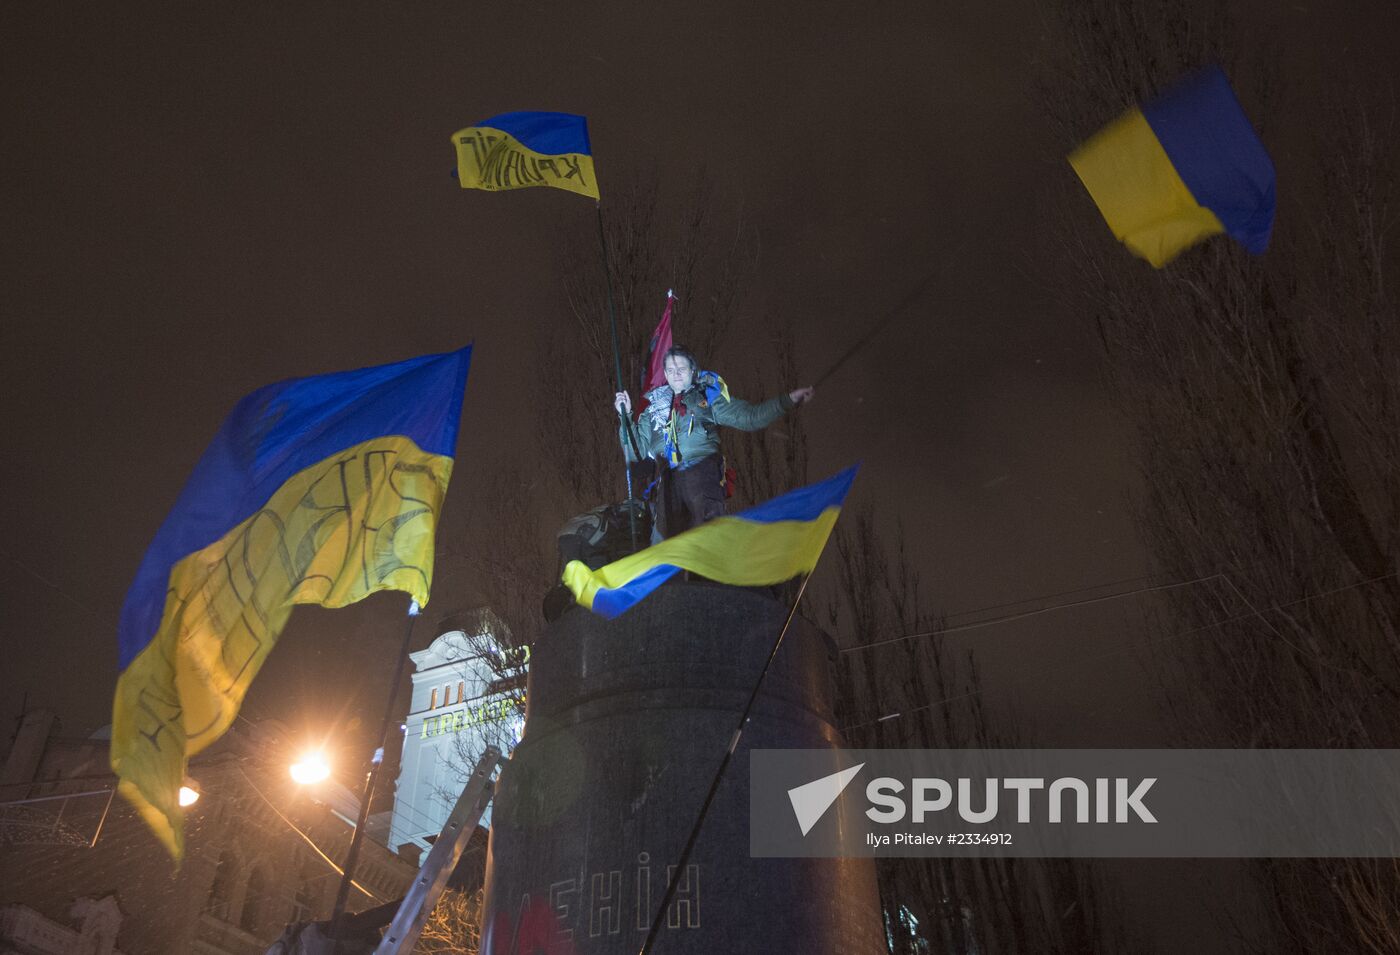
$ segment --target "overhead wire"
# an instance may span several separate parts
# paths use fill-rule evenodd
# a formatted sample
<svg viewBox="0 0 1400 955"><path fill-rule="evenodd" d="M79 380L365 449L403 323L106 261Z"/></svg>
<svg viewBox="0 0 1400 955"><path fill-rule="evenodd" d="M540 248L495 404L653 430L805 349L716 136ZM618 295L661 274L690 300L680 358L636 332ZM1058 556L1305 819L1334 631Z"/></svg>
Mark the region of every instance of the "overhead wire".
<svg viewBox="0 0 1400 955"><path fill-rule="evenodd" d="M344 869L333 861L325 852L320 849L308 835L289 820L261 790L240 766L234 766L239 773L253 790L275 814L307 844L337 875L344 877ZM383 902L387 900L366 888L352 878L349 883L365 895L379 902Z"/></svg>
<svg viewBox="0 0 1400 955"><path fill-rule="evenodd" d="M945 697L910 708L861 722L842 725L841 732L848 732L865 728L917 713L947 703L978 697L987 691L982 688L964 693ZM1255 609L1245 601L1250 608L1247 612L1234 615L1206 624L1163 636L1147 638L1149 643L1167 643L1194 634L1218 628L1229 624L1256 617L1263 620L1265 611ZM1266 609L1276 610L1299 605L1399 576L1399 571L1306 595L1295 600L1274 605ZM1028 677L1012 682L1010 686L1019 686L1033 679L1042 680L1046 673L1075 668L1081 665L1132 652L1135 648L1127 647L1084 656L1061 665L1039 670L1034 678ZM1217 577L1230 581L1222 573L1201 579L1207 580Z"/></svg>
<svg viewBox="0 0 1400 955"><path fill-rule="evenodd" d="M27 574L44 584L64 599L65 605L83 612L106 625L110 625L110 619L99 613L45 576L32 568L28 563L20 560L7 552L0 551L0 555L17 566Z"/></svg>
<svg viewBox="0 0 1400 955"><path fill-rule="evenodd" d="M911 640L968 631L1028 618L1060 610L1090 605L1142 594L1188 586L1220 578L1221 574L1214 574L1187 581L1180 581L1109 594L1001 616L987 620L898 636L839 649L842 654L857 652ZM961 616L1000 608L991 607L978 610L962 612Z"/></svg>
<svg viewBox="0 0 1400 955"><path fill-rule="evenodd" d="M103 831L110 834L103 840L113 858L125 858L138 847L138 843L149 840L143 826L130 826L116 832L110 827ZM266 892L244 896L244 905L251 901L296 904L294 899L289 899L285 891L271 888ZM200 910L231 924L237 924L236 920L230 920L224 915L218 915L212 907L205 903ZM68 793L39 798L46 800L72 798L91 795L96 793ZM337 873L327 872L307 880L308 884L329 877ZM112 790L101 790L96 794L105 793L111 795ZM116 779L114 775L106 774L106 779ZM82 777L63 777L63 781Z"/></svg>
<svg viewBox="0 0 1400 955"><path fill-rule="evenodd" d="M1165 576L1163 571L1126 578L1122 578L1091 585L1086 585L1046 594L1018 599L974 609L951 612L944 615L946 619L951 619L1008 608L1035 601L1049 600L1100 589L1136 583Z"/></svg>

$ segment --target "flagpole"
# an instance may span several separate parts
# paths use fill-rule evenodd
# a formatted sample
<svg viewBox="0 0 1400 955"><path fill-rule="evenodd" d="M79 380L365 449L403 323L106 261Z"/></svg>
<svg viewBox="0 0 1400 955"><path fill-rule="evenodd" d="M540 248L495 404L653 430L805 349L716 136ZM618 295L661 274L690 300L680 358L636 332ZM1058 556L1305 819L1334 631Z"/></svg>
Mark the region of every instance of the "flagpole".
<svg viewBox="0 0 1400 955"><path fill-rule="evenodd" d="M900 316L904 309L918 297L938 274L940 270L936 269L925 276L904 299L875 326L853 345L826 371L815 380L813 387L819 387L852 357L866 346L896 319Z"/></svg>
<svg viewBox="0 0 1400 955"><path fill-rule="evenodd" d="M616 387L618 392L625 391L621 368L620 353L610 270L604 225L600 200L595 203L608 310L615 367ZM624 466L627 496L627 508L632 552L636 552L638 548L638 539L635 514L632 505L634 495L631 470L627 453L624 447ZM632 457L640 459L628 416L623 410L618 409L619 420L633 452Z"/></svg>
<svg viewBox="0 0 1400 955"><path fill-rule="evenodd" d="M672 870L675 874L668 882L667 888L639 954L649 955L680 881L684 877L688 861L727 767L737 749L766 676L781 646L815 568L815 563L813 569L804 578L783 625L767 656L705 797L678 861Z"/></svg>
<svg viewBox="0 0 1400 955"><path fill-rule="evenodd" d="M854 344L830 367L815 380L812 387L819 387L847 362L852 357L866 346L898 318L902 315L906 308L919 298L935 279L948 270L950 262L955 262L966 243L966 236L941 258L941 263L928 272L895 307L891 310L872 328Z"/></svg>
<svg viewBox="0 0 1400 955"><path fill-rule="evenodd" d="M378 749L365 783L357 820L352 836L351 843L344 861L342 875L332 913L329 930L335 955L341 951L340 935L352 880L364 834L370 807L384 760L384 753L393 719L396 697L409 655L414 624L421 610L415 599L409 603L408 619L382 722Z"/></svg>

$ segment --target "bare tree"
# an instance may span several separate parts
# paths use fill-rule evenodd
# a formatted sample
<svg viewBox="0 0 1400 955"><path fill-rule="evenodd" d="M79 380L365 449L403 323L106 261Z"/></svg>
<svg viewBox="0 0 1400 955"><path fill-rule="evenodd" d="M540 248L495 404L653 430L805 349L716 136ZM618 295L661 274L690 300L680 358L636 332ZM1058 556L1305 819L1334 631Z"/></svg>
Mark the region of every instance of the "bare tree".
<svg viewBox="0 0 1400 955"><path fill-rule="evenodd" d="M1307 112L1318 152L1294 168L1272 250L1256 260L1221 239L1190 251L1157 273L1103 240L1089 203L1066 176L1062 264L1076 267L1066 298L1095 324L1111 380L1138 433L1137 447L1146 489L1137 509L1144 536L1164 570L1181 576L1219 575L1211 585L1172 591L1172 624L1189 632L1158 652L1183 742L1200 746L1394 747L1400 735L1400 404L1400 318L1386 280L1398 263L1385 242L1393 228L1396 163L1393 129L1377 129L1366 89L1335 84L1324 92L1320 111L1236 54L1246 48L1230 20L1182 2L1076 0L1058 5L1056 54L1045 99L1070 144L1194 66L1213 60L1226 64L1251 116L1268 132L1272 117ZM1274 930L1254 932L1244 943L1258 951L1400 951L1394 908L1400 889L1395 866L1344 860L1277 860L1252 863Z"/></svg>
<svg viewBox="0 0 1400 955"><path fill-rule="evenodd" d="M725 443L727 463L737 472L735 499L736 506L752 506L808 483L808 443L802 412L800 408L759 432L732 432ZM793 316L770 315L764 326L771 331L764 345L751 351L755 357L738 369L736 381L745 387L793 387L801 381L796 364L796 325Z"/></svg>
<svg viewBox="0 0 1400 955"><path fill-rule="evenodd" d="M942 621L924 605L919 577L900 531L889 548L882 540L870 511L856 513L836 535L837 585L826 597L825 622L842 647L838 678L838 710L848 745L858 748L1003 748L1016 746L1017 732L1005 716L999 717L1000 728L983 706L980 677L972 654L951 654L940 639L921 638L874 646L893 636L937 630ZM987 955L1018 952L1076 953L1122 949L1121 923L1105 916L1103 894L1086 863L1068 860L927 857L880 859L877 878L893 955L922 955L933 952Z"/></svg>
<svg viewBox="0 0 1400 955"><path fill-rule="evenodd" d="M541 611L541 597L559 572L548 528L552 523L550 512L559 513L558 492L545 477L508 461L478 474L481 486L476 490L481 499L493 502L491 508L475 511L462 543L452 543L444 546L444 558L462 563L468 570L474 587L510 630L509 641L513 647L532 647L544 623Z"/></svg>
<svg viewBox="0 0 1400 955"><path fill-rule="evenodd" d="M413 950L414 955L476 955L480 951L483 892L467 893L449 889L442 894L424 927L418 941Z"/></svg>

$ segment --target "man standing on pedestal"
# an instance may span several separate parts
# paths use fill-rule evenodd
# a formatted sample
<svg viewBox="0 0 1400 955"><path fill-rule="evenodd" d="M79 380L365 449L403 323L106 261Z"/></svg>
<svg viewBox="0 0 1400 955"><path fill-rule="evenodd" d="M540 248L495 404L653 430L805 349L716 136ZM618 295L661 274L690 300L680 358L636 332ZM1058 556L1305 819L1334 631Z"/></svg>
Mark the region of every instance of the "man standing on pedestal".
<svg viewBox="0 0 1400 955"><path fill-rule="evenodd" d="M666 351L663 365L666 382L643 396L648 402L634 426L632 422L632 403L628 392L617 392L613 406L625 416L626 423L620 426L620 439L629 461L635 461L634 446L641 460L657 459L661 466L659 491L654 500L655 537L667 538L725 513L725 477L718 430L721 425L751 432L763 429L791 409L814 398L814 389L806 386L755 405L731 396L723 380L712 372L701 370L695 357L683 347L675 346Z"/></svg>

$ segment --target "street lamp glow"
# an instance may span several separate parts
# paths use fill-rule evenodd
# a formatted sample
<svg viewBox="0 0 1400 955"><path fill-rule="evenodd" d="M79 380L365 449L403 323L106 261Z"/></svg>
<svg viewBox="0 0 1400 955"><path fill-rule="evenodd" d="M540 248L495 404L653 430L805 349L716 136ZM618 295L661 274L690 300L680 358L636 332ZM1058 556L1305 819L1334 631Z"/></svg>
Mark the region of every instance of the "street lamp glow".
<svg viewBox="0 0 1400 955"><path fill-rule="evenodd" d="M188 807L194 804L200 797L200 793L195 789L185 785L180 788L178 795L178 802L181 807Z"/></svg>
<svg viewBox="0 0 1400 955"><path fill-rule="evenodd" d="M307 785L318 783L326 779L330 773L330 767L323 754L319 752L312 752L303 755L301 759L290 767L291 776L298 784Z"/></svg>

